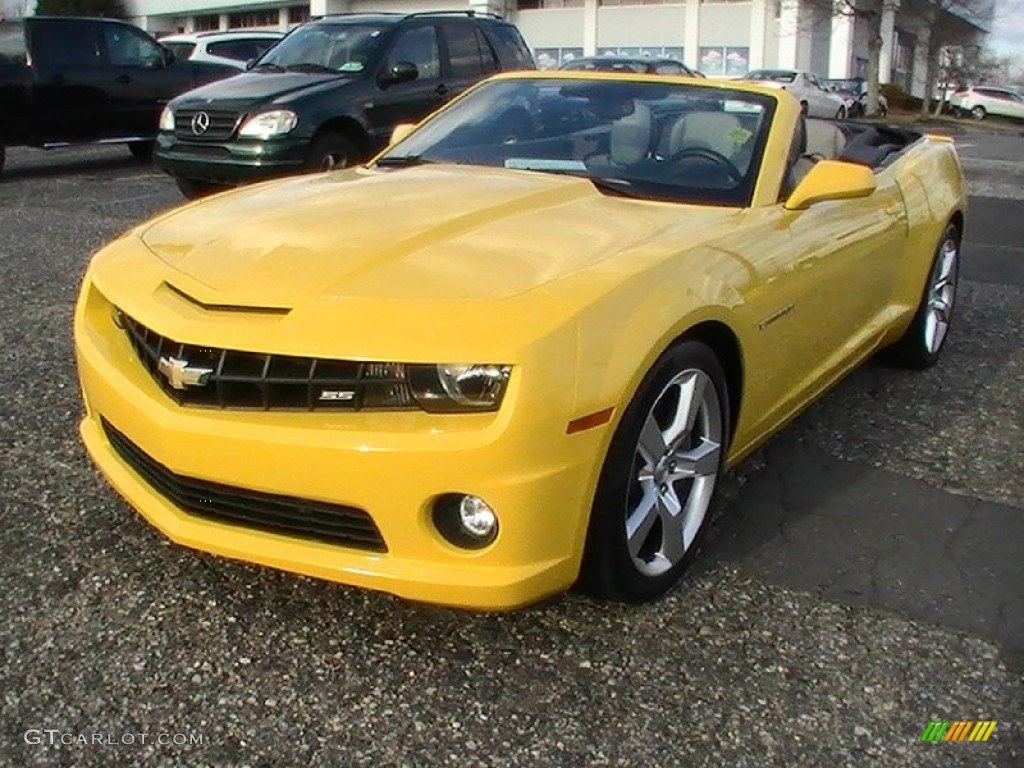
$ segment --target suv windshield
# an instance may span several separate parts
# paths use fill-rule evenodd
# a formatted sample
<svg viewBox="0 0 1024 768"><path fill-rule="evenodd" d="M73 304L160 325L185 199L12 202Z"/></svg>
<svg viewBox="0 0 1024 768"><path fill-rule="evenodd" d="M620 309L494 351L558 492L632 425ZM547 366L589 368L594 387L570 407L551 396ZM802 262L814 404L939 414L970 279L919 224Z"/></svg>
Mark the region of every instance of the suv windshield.
<svg viewBox="0 0 1024 768"><path fill-rule="evenodd" d="M385 28L381 25L342 23L314 23L299 28L286 37L259 60L253 69L302 71L345 72L354 73L363 71L378 46Z"/></svg>
<svg viewBox="0 0 1024 768"><path fill-rule="evenodd" d="M730 88L632 82L619 79L585 79L517 78L487 82L437 115L376 161L380 168L397 168L428 163L464 164L576 176L587 179L605 193L641 199L743 207L749 205L775 106L774 98Z"/></svg>

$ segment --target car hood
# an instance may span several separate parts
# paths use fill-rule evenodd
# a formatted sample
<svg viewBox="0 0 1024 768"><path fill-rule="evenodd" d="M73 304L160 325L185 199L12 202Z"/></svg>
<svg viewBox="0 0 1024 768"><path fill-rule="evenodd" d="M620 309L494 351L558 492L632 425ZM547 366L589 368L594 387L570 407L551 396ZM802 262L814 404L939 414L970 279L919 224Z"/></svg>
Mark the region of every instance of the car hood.
<svg viewBox="0 0 1024 768"><path fill-rule="evenodd" d="M345 75L296 72L270 73L250 73L237 74L227 80L217 81L191 91L176 98L173 103L173 108L199 108L231 105L238 109L280 99L329 84L344 83L354 79Z"/></svg>
<svg viewBox="0 0 1024 768"><path fill-rule="evenodd" d="M295 308L309 302L366 299L432 303L496 301L543 287L616 256L623 256L670 231L685 229L687 247L700 243L720 223L736 214L735 210L629 200L602 194L587 180L551 174L451 166L426 166L393 171L353 171L275 182L230 193L178 210L140 232L146 246L180 275L176 287L206 303Z"/></svg>

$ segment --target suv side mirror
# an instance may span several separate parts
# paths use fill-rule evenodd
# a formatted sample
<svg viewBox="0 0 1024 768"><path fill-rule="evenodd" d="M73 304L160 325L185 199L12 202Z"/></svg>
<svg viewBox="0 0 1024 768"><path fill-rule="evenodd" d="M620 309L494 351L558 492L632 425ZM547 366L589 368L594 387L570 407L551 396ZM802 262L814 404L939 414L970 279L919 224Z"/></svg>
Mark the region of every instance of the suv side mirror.
<svg viewBox="0 0 1024 768"><path fill-rule="evenodd" d="M399 61L394 64L382 75L381 80L382 85L390 86L414 80L419 77L418 69L415 64L407 61Z"/></svg>

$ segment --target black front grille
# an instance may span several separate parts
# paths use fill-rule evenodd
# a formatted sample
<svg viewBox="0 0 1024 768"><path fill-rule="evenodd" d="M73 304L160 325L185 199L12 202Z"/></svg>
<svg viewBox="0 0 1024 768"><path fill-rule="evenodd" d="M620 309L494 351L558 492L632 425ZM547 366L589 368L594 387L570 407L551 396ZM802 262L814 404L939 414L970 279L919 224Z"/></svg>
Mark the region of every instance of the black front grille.
<svg viewBox="0 0 1024 768"><path fill-rule="evenodd" d="M176 110L174 114L175 126L175 133L179 138L198 141L224 140L231 137L235 130L239 121L240 115L236 112L220 110ZM206 115L205 121L201 118L197 120L197 115ZM199 130L204 121L206 125L205 130Z"/></svg>
<svg viewBox="0 0 1024 768"><path fill-rule="evenodd" d="M178 475L152 458L104 419L102 423L106 436L116 453L155 490L185 512L203 518L265 531L321 541L376 552L386 552L387 548L372 518L362 509L288 496L264 493Z"/></svg>
<svg viewBox="0 0 1024 768"><path fill-rule="evenodd" d="M178 343L154 332L121 312L118 317L141 361L164 391L179 404L237 409L351 411L366 408L400 410L418 409L404 378L404 367L395 363L359 362L256 353ZM176 379L173 367L186 367Z"/></svg>

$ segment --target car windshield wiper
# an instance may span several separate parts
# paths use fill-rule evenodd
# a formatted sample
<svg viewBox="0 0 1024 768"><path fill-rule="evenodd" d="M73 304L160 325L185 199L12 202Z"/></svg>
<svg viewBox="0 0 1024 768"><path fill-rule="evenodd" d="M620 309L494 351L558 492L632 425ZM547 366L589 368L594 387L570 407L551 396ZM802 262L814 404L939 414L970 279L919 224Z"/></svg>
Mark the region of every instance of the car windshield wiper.
<svg viewBox="0 0 1024 768"><path fill-rule="evenodd" d="M281 72L286 71L282 67L276 64L270 62L258 64L253 66L250 71L266 71Z"/></svg>
<svg viewBox="0 0 1024 768"><path fill-rule="evenodd" d="M423 158L419 155L395 155L393 156L386 156L379 159L374 165L382 167L410 167L419 165L428 164L432 162Z"/></svg>
<svg viewBox="0 0 1024 768"><path fill-rule="evenodd" d="M585 172L570 169L544 168L542 172L564 175L587 180L602 191L621 196L642 199L661 199L655 196L640 191L633 182L627 179L616 177L606 177L592 176Z"/></svg>
<svg viewBox="0 0 1024 768"><path fill-rule="evenodd" d="M285 71L314 72L320 72L336 74L337 70L331 68L318 63L306 62L293 64L285 66Z"/></svg>

